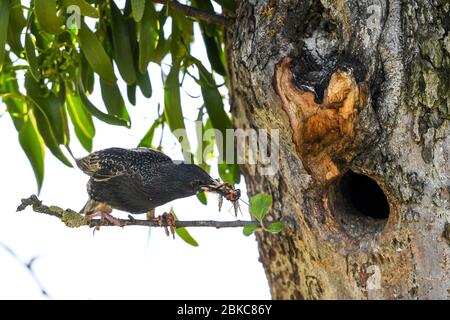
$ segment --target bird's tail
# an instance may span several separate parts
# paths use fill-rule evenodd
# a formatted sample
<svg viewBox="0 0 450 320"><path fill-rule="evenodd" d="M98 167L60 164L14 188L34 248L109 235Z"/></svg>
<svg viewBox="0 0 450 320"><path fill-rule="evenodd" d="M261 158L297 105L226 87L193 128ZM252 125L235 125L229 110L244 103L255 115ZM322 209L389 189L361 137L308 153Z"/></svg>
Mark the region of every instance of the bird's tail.
<svg viewBox="0 0 450 320"><path fill-rule="evenodd" d="M89 167L89 158L88 156L80 158L75 157L75 156L68 145L67 147L66 147L70 155L75 162L78 168L84 172L88 171Z"/></svg>
<svg viewBox="0 0 450 320"><path fill-rule="evenodd" d="M86 172L84 173L90 172L89 169L89 158L87 157L83 157L85 158L74 158L75 162L77 166L81 171Z"/></svg>

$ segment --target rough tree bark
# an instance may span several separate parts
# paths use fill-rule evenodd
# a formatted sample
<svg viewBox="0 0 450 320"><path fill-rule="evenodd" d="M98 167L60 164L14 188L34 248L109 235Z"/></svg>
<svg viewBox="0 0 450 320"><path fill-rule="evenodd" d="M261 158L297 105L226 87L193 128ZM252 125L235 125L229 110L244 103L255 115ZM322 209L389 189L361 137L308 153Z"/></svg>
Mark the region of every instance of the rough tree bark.
<svg viewBox="0 0 450 320"><path fill-rule="evenodd" d="M450 43L449 28L449 4L444 0L281 0L240 1L235 24L227 35L232 107L236 128L280 129L280 170L273 176L262 176L255 165L242 165L250 195L262 191L273 195L274 206L270 217L286 221L290 227L278 235L258 234L260 258L266 272L273 299L447 299L450 295L449 254L449 119L450 115L449 90Z"/></svg>

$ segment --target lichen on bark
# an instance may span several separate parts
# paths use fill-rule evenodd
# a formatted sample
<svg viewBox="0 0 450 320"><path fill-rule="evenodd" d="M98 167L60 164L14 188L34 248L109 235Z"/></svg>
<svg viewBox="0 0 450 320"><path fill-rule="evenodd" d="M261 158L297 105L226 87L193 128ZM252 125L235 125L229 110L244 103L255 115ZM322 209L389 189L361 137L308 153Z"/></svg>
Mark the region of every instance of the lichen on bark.
<svg viewBox="0 0 450 320"><path fill-rule="evenodd" d="M450 102L449 98L450 86L450 37L448 33L448 18L450 7L447 1L431 1L424 4L417 1L408 1L405 5L403 21L405 37L405 46L408 52L405 56L405 63L410 63L411 67L407 75L407 81L409 85L406 90L407 100L414 113L414 132L415 141L421 145L423 158L426 163L432 163L434 155L435 144L437 140L444 140L448 137L450 114Z"/></svg>

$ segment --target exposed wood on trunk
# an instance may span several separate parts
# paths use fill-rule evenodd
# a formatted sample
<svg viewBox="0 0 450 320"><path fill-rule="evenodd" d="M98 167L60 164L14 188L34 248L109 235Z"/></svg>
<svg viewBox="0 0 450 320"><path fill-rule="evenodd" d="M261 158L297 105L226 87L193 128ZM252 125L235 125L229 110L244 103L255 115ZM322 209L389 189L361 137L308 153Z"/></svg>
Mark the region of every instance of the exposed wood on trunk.
<svg viewBox="0 0 450 320"><path fill-rule="evenodd" d="M275 90L282 100L283 108L288 115L293 133L293 137L297 150L305 166L315 179L324 182L337 178L341 173L337 163L347 158L346 162L351 161L346 156L347 150L354 138L354 131L359 111L365 105L367 94L367 86L363 84L357 84L355 80L351 69L338 69L332 74L324 96L323 104L316 103L314 93L301 90L293 82L291 68L291 58L285 58L275 66L275 80L274 84Z"/></svg>

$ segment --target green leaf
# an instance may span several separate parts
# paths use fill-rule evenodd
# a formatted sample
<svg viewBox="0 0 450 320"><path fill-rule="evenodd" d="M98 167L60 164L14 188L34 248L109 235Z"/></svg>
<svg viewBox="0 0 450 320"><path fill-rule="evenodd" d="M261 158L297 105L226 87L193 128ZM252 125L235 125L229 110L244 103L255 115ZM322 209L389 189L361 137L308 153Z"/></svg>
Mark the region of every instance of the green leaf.
<svg viewBox="0 0 450 320"><path fill-rule="evenodd" d="M78 84L78 94L84 106L89 113L100 120L104 122L109 124L129 127L129 122L123 119L116 117L117 116L107 114L103 112L98 109L91 103L87 97L82 84L81 79L80 80Z"/></svg>
<svg viewBox="0 0 450 320"><path fill-rule="evenodd" d="M202 97L203 95L204 102L208 115L213 127L221 132L223 139L223 145L219 144L219 140L216 139L217 146L219 150L219 154L224 163L220 163L218 167L220 176L223 181L233 184L240 182L240 169L236 162L236 155L234 155L233 163L225 163L225 160L229 159L226 146L234 143L234 141L228 141L226 131L232 128L231 121L224 109L223 100L212 76L206 69L201 62L194 58L194 61L199 69Z"/></svg>
<svg viewBox="0 0 450 320"><path fill-rule="evenodd" d="M238 164L229 164L233 173L234 179L234 184L236 184L240 183L241 174L240 167Z"/></svg>
<svg viewBox="0 0 450 320"><path fill-rule="evenodd" d="M34 12L39 23L43 30L48 33L56 35L61 32L61 21L57 15L57 7L56 0L34 0Z"/></svg>
<svg viewBox="0 0 450 320"><path fill-rule="evenodd" d="M245 236L249 236L259 229L259 226L254 224L247 224L249 225L245 225L243 229L243 233Z"/></svg>
<svg viewBox="0 0 450 320"><path fill-rule="evenodd" d="M52 125L51 121L48 116L43 110L45 110L45 104L43 109L38 103L34 103L35 108L33 109L37 122L38 129L40 134L44 140L46 145L53 155L66 165L72 168L72 164L70 162L61 150Z"/></svg>
<svg viewBox="0 0 450 320"><path fill-rule="evenodd" d="M92 116L85 110L82 102L79 96L72 94L68 93L66 100L67 109L77 137L81 144L86 150L86 151L91 152L92 148L92 141L95 134L95 128L92 120Z"/></svg>
<svg viewBox="0 0 450 320"><path fill-rule="evenodd" d="M235 12L236 10L236 4L234 0L214 0L214 2L218 3L220 5L224 8L232 12Z"/></svg>
<svg viewBox="0 0 450 320"><path fill-rule="evenodd" d="M67 123L67 118L64 107L60 99L50 92L44 94L38 83L29 75L26 75L25 80L25 86L28 96L33 103L33 110L37 121L37 125L39 132L50 151L62 162L67 166L72 167L72 165L60 148L61 144L66 145L68 144L69 134Z"/></svg>
<svg viewBox="0 0 450 320"><path fill-rule="evenodd" d="M86 93L92 93L93 91L95 79L93 70L92 69L86 59L83 53L80 54L81 58L80 68L81 70L81 79L83 84L84 90L85 88Z"/></svg>
<svg viewBox="0 0 450 320"><path fill-rule="evenodd" d="M204 22L200 22L200 27L205 45L209 62L210 62L212 69L221 75L225 75L225 69L223 63L221 59L221 49L220 44L217 43L215 37L219 35L218 27L212 24L208 24ZM212 3L208 0L209 1L201 0L196 0L192 2L196 7L210 13L215 13Z"/></svg>
<svg viewBox="0 0 450 320"><path fill-rule="evenodd" d="M171 13L172 23L172 32L170 36L170 51L172 55L172 59L179 60L183 59L187 55L189 54L189 45L192 39L193 31L193 25L192 20L188 19L182 14L173 10Z"/></svg>
<svg viewBox="0 0 450 320"><path fill-rule="evenodd" d="M201 90L207 112L210 119L214 128L217 129L222 133L223 137L226 137L226 130L232 128L231 121L224 109L222 97L216 87L212 87L202 86Z"/></svg>
<svg viewBox="0 0 450 320"><path fill-rule="evenodd" d="M16 56L20 57L23 50L23 47L21 41L22 30L26 25L26 20L23 15L23 10L21 6L20 0L10 0L10 13L8 29L7 41L11 49L16 55Z"/></svg>
<svg viewBox="0 0 450 320"><path fill-rule="evenodd" d="M134 84L132 85L127 85L127 94L128 100L134 107L136 104L136 85Z"/></svg>
<svg viewBox="0 0 450 320"><path fill-rule="evenodd" d="M152 88L150 78L148 73L147 71L143 74L142 75L139 71L137 74L137 82L141 92L142 93L144 97L149 98L152 96Z"/></svg>
<svg viewBox="0 0 450 320"><path fill-rule="evenodd" d="M113 46L114 55L117 66L122 77L124 81L128 84L132 84L136 82L136 74L134 66L133 55L130 38L131 39L128 29L126 18L122 15L119 9L114 2L115 1L110 1L111 9L111 22Z"/></svg>
<svg viewBox="0 0 450 320"><path fill-rule="evenodd" d="M211 14L215 14L214 8L210 0L191 0L193 6ZM203 31L210 36L212 36L216 34L217 30L215 25L206 23L204 22L199 22L200 26L202 30Z"/></svg>
<svg viewBox="0 0 450 320"><path fill-rule="evenodd" d="M224 65L220 57L221 57L221 50L219 45L214 38L209 36L204 32L202 33L207 53L208 59L211 65L212 69L218 73L219 74L223 76L226 74Z"/></svg>
<svg viewBox="0 0 450 320"><path fill-rule="evenodd" d="M80 42L80 46L83 53L85 57L89 64L96 73L105 81L111 84L116 84L117 79L114 73L113 66L110 58L95 34L94 34L84 22L82 22L81 27L78 34Z"/></svg>
<svg viewBox="0 0 450 320"><path fill-rule="evenodd" d="M19 141L31 164L34 172L37 183L39 193L41 189L44 175L44 161L45 151L38 133L29 116L24 119L22 127L19 131Z"/></svg>
<svg viewBox="0 0 450 320"><path fill-rule="evenodd" d="M214 142L214 136L208 134L208 139L205 139L205 132L212 128L211 122L209 118L204 125L203 123L203 106L199 111L196 123L197 148L195 156L196 156L196 163L201 167L207 172L210 173L210 166L207 161L213 158L213 154L214 150L212 146Z"/></svg>
<svg viewBox="0 0 450 320"><path fill-rule="evenodd" d="M40 73L38 67L38 60L36 56L35 47L30 33L26 33L25 38L25 45L26 57L29 65L29 69L31 74L36 81L39 81L40 77Z"/></svg>
<svg viewBox="0 0 450 320"><path fill-rule="evenodd" d="M189 139L186 132L180 98L180 86L179 79L180 61L174 61L173 65L168 75L164 84L164 117L171 131L180 143L185 157L190 151L190 146ZM192 159L193 155L191 155Z"/></svg>
<svg viewBox="0 0 450 320"><path fill-rule="evenodd" d="M28 111L27 105L25 103L25 98L19 90L16 73L9 70L5 70L2 72L0 72L0 90L2 102L6 105L8 113L9 113L13 121L15 128L19 131L23 125L24 119L23 121L24 116ZM8 64L10 61L8 58Z"/></svg>
<svg viewBox="0 0 450 320"><path fill-rule="evenodd" d="M187 230L186 228L182 227L176 227L175 230L176 234L183 240L187 243L195 247L198 247L199 245L197 241L193 238Z"/></svg>
<svg viewBox="0 0 450 320"><path fill-rule="evenodd" d="M143 18L146 0L131 0L132 12L133 18L136 22L140 22L142 19Z"/></svg>
<svg viewBox="0 0 450 320"><path fill-rule="evenodd" d="M50 124L52 132L58 144L62 144L67 145L68 141L68 137L67 118L63 104L63 100L62 100L44 87L44 89L34 79L27 75L25 81L25 87L29 96L35 104L39 107L40 111L44 113ZM65 93L63 97L64 100Z"/></svg>
<svg viewBox="0 0 450 320"><path fill-rule="evenodd" d="M220 163L218 165L218 169L220 177L223 181L228 183L233 184L239 183L240 179L240 170L238 165L236 164Z"/></svg>
<svg viewBox="0 0 450 320"><path fill-rule="evenodd" d="M197 193L197 195L196 195L198 199L203 205L207 205L207 197L205 192L199 192L201 193Z"/></svg>
<svg viewBox="0 0 450 320"><path fill-rule="evenodd" d="M139 42L139 71L146 74L149 62L153 59L156 48L156 41L158 36L157 23L156 12L152 3L148 3L145 7L144 19L138 24Z"/></svg>
<svg viewBox="0 0 450 320"><path fill-rule="evenodd" d="M161 123L157 121L155 121L147 132L141 140L138 146L139 147L143 147L152 148L153 146L153 139L156 128L160 126Z"/></svg>
<svg viewBox="0 0 450 320"><path fill-rule="evenodd" d="M37 20L33 18L33 14L29 17L31 18L30 29L31 32L34 36L36 41L35 42L36 47L40 50L47 50L53 40L54 36L45 32L41 29Z"/></svg>
<svg viewBox="0 0 450 320"><path fill-rule="evenodd" d="M45 152L42 141L35 127L33 113L29 111L26 103L26 99L20 93L15 73L3 71L4 72L0 72L0 93L11 93L15 96L2 95L2 101L6 104L8 112L10 115L15 127L19 134L19 141L32 166L38 186L38 193L40 190L42 185L44 173L44 154Z"/></svg>
<svg viewBox="0 0 450 320"><path fill-rule="evenodd" d="M250 212L255 218L257 220L261 222L269 211L272 205L272 197L269 195L263 193L259 193L251 198L250 201Z"/></svg>
<svg viewBox="0 0 450 320"><path fill-rule="evenodd" d="M107 83L100 79L101 94L107 110L108 110L108 114L113 115L130 123L130 118L123 99L117 84L111 85Z"/></svg>
<svg viewBox="0 0 450 320"><path fill-rule="evenodd" d="M232 129L232 124L230 119L225 111L222 97L217 87L214 79L212 75L203 65L199 60L192 57L193 60L197 67L199 71L202 95L204 100L205 106L212 124L214 128L219 130L224 138L226 138L226 129ZM226 158L226 150L220 150L220 146L218 145L219 150L220 154ZM224 141L224 145L227 145L226 141Z"/></svg>
<svg viewBox="0 0 450 320"><path fill-rule="evenodd" d="M69 6L73 5L77 6L80 10L80 14L83 16L87 16L93 18L99 18L99 15L97 9L93 7L83 0L63 0L63 3L65 7L69 7Z"/></svg>
<svg viewBox="0 0 450 320"><path fill-rule="evenodd" d="M275 222L266 227L266 230L272 233L278 233L282 231L284 227L284 224L281 222Z"/></svg>
<svg viewBox="0 0 450 320"><path fill-rule="evenodd" d="M167 17L163 10L164 10L164 6L159 13L159 24L158 41L151 61L157 64L160 64L162 60L169 50L170 48L170 43L166 38L165 40L164 31L164 25L166 21Z"/></svg>
<svg viewBox="0 0 450 320"><path fill-rule="evenodd" d="M165 117L171 131L174 131L178 129L183 129L185 128L180 98L180 88L179 77L180 65L179 61L175 61L168 75L164 84L164 102L165 100L164 113Z"/></svg>
<svg viewBox="0 0 450 320"><path fill-rule="evenodd" d="M0 71L2 70L3 62L4 64L5 54L5 46L7 39L7 34L9 21L10 11L10 1L8 0L4 0L0 1Z"/></svg>
<svg viewBox="0 0 450 320"><path fill-rule="evenodd" d="M176 234L183 240L187 243L195 247L198 247L199 245L197 241L193 238L187 230L186 228L182 227L176 227L175 230ZM174 211L173 212L173 208L171 208L170 212L174 217L176 222L178 219Z"/></svg>
<svg viewBox="0 0 450 320"><path fill-rule="evenodd" d="M203 97L205 106L212 124L215 129L219 130L224 138L223 145L219 145L219 140L216 140L217 145L221 159L226 160L228 159L227 148L225 147L235 142L233 141L228 141L226 131L232 128L231 121L224 109L223 99L218 90L212 74L208 71L198 59L191 57L199 70L202 95ZM235 153L233 163L223 163L218 166L221 179L224 181L232 184L239 183L240 179L240 169L236 162L236 155Z"/></svg>

